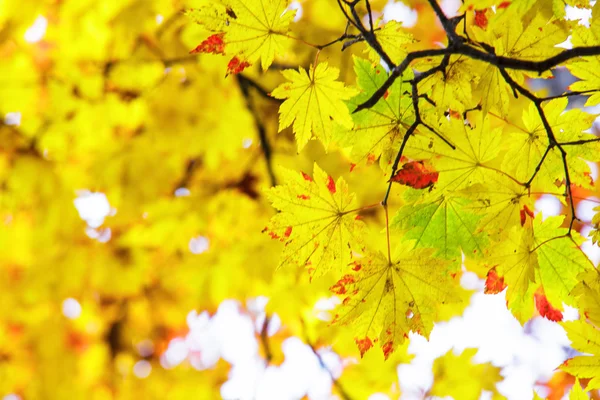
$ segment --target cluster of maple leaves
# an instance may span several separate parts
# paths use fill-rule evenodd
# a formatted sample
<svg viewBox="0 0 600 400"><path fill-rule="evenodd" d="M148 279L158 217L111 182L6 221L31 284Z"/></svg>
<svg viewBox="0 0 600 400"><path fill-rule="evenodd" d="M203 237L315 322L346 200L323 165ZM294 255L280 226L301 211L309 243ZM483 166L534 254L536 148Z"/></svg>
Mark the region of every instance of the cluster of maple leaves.
<svg viewBox="0 0 600 400"><path fill-rule="evenodd" d="M582 320L563 324L576 349L596 354L592 357L578 356L561 367L579 378L592 378L587 388L600 388L600 274L580 248L584 238L576 231L573 187L593 189L588 162L600 162L600 140L589 131L596 116L567 106L569 94L541 98L526 88L527 78L551 78L550 67L540 72L537 65L562 56L563 49L556 47L570 37L573 46L591 49L600 45L600 5L593 6L590 28L564 19L565 1L465 1L456 19L445 18L434 0L429 2L447 30L449 45L429 51L397 22L374 20L368 1L338 2L349 24L341 38L325 45L309 43L289 31L295 13L281 0L223 0L185 11L210 34L192 53L212 53L230 57L227 74L239 74L258 62L264 71L297 44L313 47L315 57L308 68L282 70L284 81L269 93L279 101L279 131L292 127L299 153L315 138L327 149L343 149L349 160L349 168L381 168L383 185L389 185L382 204L361 205L344 178L333 179L315 163L312 173L284 169L278 176L283 183L266 191L277 211L265 231L283 243L280 267L304 266L312 280L331 273L338 278L330 290L342 299L332 323L350 325L362 355L377 343L387 358L413 331L427 337L443 313L459 313L466 297L459 281L465 267L486 279L486 293L506 292L507 306L522 325L537 313L553 321L561 321L563 304L579 308ZM579 54L550 65L563 65L579 80L568 88L571 94L588 94L587 105L600 104L600 50ZM355 84L340 80L340 70L319 57L323 49L337 43L353 48L366 41L366 49L353 55ZM542 194L556 195L572 212L568 215L546 217L533 212L535 199ZM385 241L369 240L371 230L384 229ZM385 214L384 226L368 212L378 208ZM588 2L570 1L569 5L590 8ZM496 60L515 60L506 67ZM599 241L598 230L592 232L594 242ZM591 222L598 228L600 215Z"/></svg>

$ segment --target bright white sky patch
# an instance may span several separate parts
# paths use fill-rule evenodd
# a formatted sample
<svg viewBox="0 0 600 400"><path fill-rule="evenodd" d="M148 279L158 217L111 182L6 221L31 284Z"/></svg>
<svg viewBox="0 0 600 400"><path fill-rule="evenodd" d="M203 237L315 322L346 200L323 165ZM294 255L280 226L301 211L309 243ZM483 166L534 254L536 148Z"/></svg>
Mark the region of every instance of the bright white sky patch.
<svg viewBox="0 0 600 400"><path fill-rule="evenodd" d="M302 17L303 13L303 8L300 2L295 0L289 4L288 9L291 10L296 10L296 13L294 18L294 22L298 22Z"/></svg>
<svg viewBox="0 0 600 400"><path fill-rule="evenodd" d="M458 354L466 348L479 348L474 360L476 362L491 362L497 366L504 367L502 373L506 379L497 386L502 394L512 399L531 399L531 389L537 381L545 381L551 376L555 368L567 357L564 349L570 343L561 326L541 318L535 318L523 328L506 308L504 293L495 295L486 295L480 292L474 295L469 306L462 317L453 318L450 322L436 324L428 341L419 335L410 334L409 352L417 355L409 365L399 365L399 379L403 394L402 399L420 399L433 383L432 364L435 358L440 357L453 347Z"/></svg>
<svg viewBox="0 0 600 400"><path fill-rule="evenodd" d="M70 319L74 319L78 318L81 314L82 308L80 304L76 299L72 298L68 298L63 301L62 306L62 311L65 316Z"/></svg>
<svg viewBox="0 0 600 400"><path fill-rule="evenodd" d="M201 254L209 250L210 242L208 238L204 236L200 236L190 239L189 244L189 250L194 254Z"/></svg>
<svg viewBox="0 0 600 400"><path fill-rule="evenodd" d="M383 8L384 20L386 22L393 20L398 21L402 23L403 27L409 28L414 26L417 22L418 17L418 13L414 10L407 6L401 2L397 2L391 1Z"/></svg>
<svg viewBox="0 0 600 400"><path fill-rule="evenodd" d="M600 262L600 248L597 244L593 244L591 238L589 238L589 234L592 229L592 226L587 225L582 228L580 232L583 237L587 239L581 246L582 251L587 255L595 266L598 266Z"/></svg>
<svg viewBox="0 0 600 400"><path fill-rule="evenodd" d="M461 5L461 0L442 0L440 6L445 15L449 18L451 18L458 15L458 11Z"/></svg>
<svg viewBox="0 0 600 400"><path fill-rule="evenodd" d="M149 362L145 360L140 360L134 364L133 370L133 374L137 377L141 379L147 378L150 374L152 370L152 366L151 366L150 362Z"/></svg>
<svg viewBox="0 0 600 400"><path fill-rule="evenodd" d="M155 19L157 24L158 25L162 24L164 20L164 16L160 14L157 14Z"/></svg>
<svg viewBox="0 0 600 400"><path fill-rule="evenodd" d="M45 35L48 23L46 18L42 16L38 16L34 22L26 31L24 35L24 40L30 43L34 43L38 42L43 39Z"/></svg>
<svg viewBox="0 0 600 400"><path fill-rule="evenodd" d="M80 216L80 218L87 222L88 226L92 228L98 228L103 224L106 217L114 213L114 210L112 210L105 194L98 192L91 192L87 190L78 191L78 197L74 200L74 204Z"/></svg>
<svg viewBox="0 0 600 400"><path fill-rule="evenodd" d="M595 214L594 208L600 206L600 199L597 197L590 197L586 199L579 202L576 209L576 213L577 217L586 222L590 222Z"/></svg>
<svg viewBox="0 0 600 400"><path fill-rule="evenodd" d="M175 197L186 197L191 195L191 191L188 189L184 187L179 187L181 188L177 188L174 193Z"/></svg>
<svg viewBox="0 0 600 400"><path fill-rule="evenodd" d="M590 26L589 22L592 15L592 9L579 8L567 5L565 11L566 9L566 20L578 20L580 25L588 27Z"/></svg>
<svg viewBox="0 0 600 400"><path fill-rule="evenodd" d="M9 126L19 126L21 123L21 113L19 112L10 112L6 114L4 119L4 123Z"/></svg>
<svg viewBox="0 0 600 400"><path fill-rule="evenodd" d="M562 209L562 205L557 197L547 194L543 194L535 203L535 211L541 212L544 219L550 216L556 216L561 214Z"/></svg>

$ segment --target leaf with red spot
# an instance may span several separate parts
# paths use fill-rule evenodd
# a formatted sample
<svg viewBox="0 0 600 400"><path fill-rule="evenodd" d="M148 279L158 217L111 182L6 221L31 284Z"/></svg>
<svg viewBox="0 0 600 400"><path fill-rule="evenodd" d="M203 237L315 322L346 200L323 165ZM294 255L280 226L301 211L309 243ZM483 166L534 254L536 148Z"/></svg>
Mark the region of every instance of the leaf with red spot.
<svg viewBox="0 0 600 400"><path fill-rule="evenodd" d="M336 189L335 182L331 176L328 176L327 185L327 187L330 192L330 193L334 194L336 193Z"/></svg>
<svg viewBox="0 0 600 400"><path fill-rule="evenodd" d="M315 164L313 178L307 174L289 170L283 171L282 175L284 184L268 190L267 196L275 208L281 211L272 218L267 231L285 239L286 246L284 247L280 266L292 264L309 267L311 275L320 276L328 271L333 270L343 273L352 261L351 254L352 248L358 249L360 244L359 234L363 226L363 222L355 219L357 206L355 196L349 192L347 183L341 178L336 182Z"/></svg>
<svg viewBox="0 0 600 400"><path fill-rule="evenodd" d="M364 258L357 259L354 264L361 268L353 268L353 272L344 276L330 289L336 294L341 294L345 297L338 309L338 316L335 323L348 324L354 330L356 337L369 339L374 343L378 341L386 358L408 337L409 332L419 333L427 337L430 333L443 303L461 303L460 288L457 282L447 272L447 266L445 262L432 257L433 251L429 249L413 249L414 242L402 242L396 250L391 262L381 253L367 253Z"/></svg>
<svg viewBox="0 0 600 400"><path fill-rule="evenodd" d="M210 31L220 35L223 42L223 48L216 43L206 43L205 49L213 49L212 53L234 56L228 67L228 73L233 74L241 72L246 67L259 61L264 71L272 64L276 54L285 54L291 43L288 33L290 24L295 16L295 11L287 8L287 1L255 0L251 1L241 0L215 0L197 8L185 10L185 14ZM213 41L217 39L213 37Z"/></svg>
<svg viewBox="0 0 600 400"><path fill-rule="evenodd" d="M502 241L486 250L484 261L491 268L487 278L493 277L494 269L507 286L506 298L508 307L516 318L523 324L534 315L534 302L541 314L550 319L560 318L559 314L552 309L549 304L561 305L563 303L574 305L574 300L570 293L578 282L577 274L592 269L593 265L579 247L583 240L577 232L573 231L567 236L568 229L562 227L565 216L547 217L544 221L540 212L533 220L531 224L527 223L525 227L515 226L507 233ZM543 283L543 296L535 293L542 288Z"/></svg>
<svg viewBox="0 0 600 400"><path fill-rule="evenodd" d="M223 39L224 33L215 34L210 36L194 49L189 54L205 53L220 54L225 54L224 49L225 45Z"/></svg>
<svg viewBox="0 0 600 400"><path fill-rule="evenodd" d="M392 177L390 181L409 186L415 189L422 189L430 187L438 180L439 173L428 167L421 161L412 161L403 165L403 167Z"/></svg>
<svg viewBox="0 0 600 400"><path fill-rule="evenodd" d="M227 66L227 74L238 74L244 70L246 68L250 66L250 63L244 60L244 61L240 60L237 56L234 56L229 62Z"/></svg>
<svg viewBox="0 0 600 400"><path fill-rule="evenodd" d="M485 282L485 286L484 293L489 294L496 294L502 292L507 286L505 282L503 277L499 276L497 272L495 267L488 271L487 277Z"/></svg>
<svg viewBox="0 0 600 400"><path fill-rule="evenodd" d="M357 164L365 163L370 164L374 163L379 159L380 167L386 172L390 170L392 163L401 143L408 126L414 121L414 112L410 96L403 95L405 91L410 91L410 84L406 82L413 78L412 70L408 69L395 81L376 105L351 115L355 126L338 126L333 133L333 140L343 147L351 147L350 159L352 163ZM361 92L349 101L349 106L352 110L372 96L384 83L388 79L388 74L382 66L361 58L355 57L354 66L357 78L357 85Z"/></svg>
<svg viewBox="0 0 600 400"><path fill-rule="evenodd" d="M536 308L542 317L552 321L557 322L562 321L563 317L562 312L558 309L552 306L541 289L535 293L535 302Z"/></svg>
<svg viewBox="0 0 600 400"><path fill-rule="evenodd" d="M355 343L356 343L359 350L362 358L367 351L373 346L373 344L370 338L366 337L362 339L355 338Z"/></svg>
<svg viewBox="0 0 600 400"><path fill-rule="evenodd" d="M488 23L488 19L486 13L487 13L487 9L482 9L484 10L475 10L474 23L474 24L480 28L485 30L487 27Z"/></svg>
<svg viewBox="0 0 600 400"><path fill-rule="evenodd" d="M526 221L526 217L529 216L532 220L534 217L534 213L526 206L528 205L524 205L522 209L520 211L520 218L521 226L524 226Z"/></svg>

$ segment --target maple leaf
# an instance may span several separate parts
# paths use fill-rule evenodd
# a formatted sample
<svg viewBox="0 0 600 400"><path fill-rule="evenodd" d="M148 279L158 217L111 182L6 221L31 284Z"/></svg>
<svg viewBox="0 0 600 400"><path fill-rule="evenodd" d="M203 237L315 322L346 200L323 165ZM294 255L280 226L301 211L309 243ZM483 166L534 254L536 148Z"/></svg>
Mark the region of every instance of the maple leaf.
<svg viewBox="0 0 600 400"><path fill-rule="evenodd" d="M437 172L427 168L422 161L412 161L404 164L390 180L390 181L409 186L415 189L422 189L430 187L438 180L438 174Z"/></svg>
<svg viewBox="0 0 600 400"><path fill-rule="evenodd" d="M457 268L460 264L461 254L465 253L469 257L482 254L488 243L487 234L478 228L481 217L470 209L472 201L468 199L454 195L441 194L438 190L434 190L431 194L427 194L418 202L414 204L407 204L400 208L397 213L390 222L390 229L402 232L406 238L414 240L415 246L436 249L435 255L444 259L453 261Z"/></svg>
<svg viewBox="0 0 600 400"><path fill-rule="evenodd" d="M271 96L285 100L280 107L279 131L293 124L293 130L296 136L298 151L302 149L311 138L313 134L327 147L330 141L333 125L333 121L348 128L353 124L348 108L343 100L350 99L356 92L353 88L347 87L341 82L336 81L340 71L324 62L311 67L309 72L300 67L298 71L292 70L286 70L282 71L283 76L290 81L279 86L271 92Z"/></svg>
<svg viewBox="0 0 600 400"><path fill-rule="evenodd" d="M530 210L534 208L534 198L524 186L516 182L509 176L501 174L486 174L485 182L475 184L465 189L461 190L461 194L473 201L468 208L482 217L478 227L485 230L488 234L495 236L503 236L509 233L511 227L521 224L522 220L522 213L525 209Z"/></svg>
<svg viewBox="0 0 600 400"><path fill-rule="evenodd" d="M503 380L500 369L490 363L485 363L477 364L472 361L478 350L474 348L467 348L459 355L455 355L453 350L449 350L445 355L436 359L433 364L433 370L434 382L432 387L428 393L432 396L439 397L450 397L454 399L475 400L480 399L483 391L491 392L495 397L500 395L496 387L497 383Z"/></svg>
<svg viewBox="0 0 600 400"><path fill-rule="evenodd" d="M351 261L351 247L359 242L357 236L363 225L352 213L356 211L356 200L354 194L350 194L346 182L341 178L336 182L315 164L314 169L314 177L288 170L282 172L285 184L267 190L267 196L275 208L281 211L273 217L267 229L272 237L284 241L285 245L281 258L280 266L295 264L308 267L312 276L320 276L331 270L342 272Z"/></svg>
<svg viewBox="0 0 600 400"><path fill-rule="evenodd" d="M502 242L486 251L485 264L496 269L498 276L502 278L508 287L506 295L507 306L523 325L533 314L533 299L536 291L541 287L547 298L543 301L558 306L564 302L568 304L573 304L573 300L568 293L577 285L577 275L581 272L591 268L592 264L579 247L582 241L581 237L572 231L570 237L566 235L568 229L560 227L565 216L549 217L544 221L539 213L533 221L528 221L524 227L515 226ZM545 308L551 313L550 308Z"/></svg>
<svg viewBox="0 0 600 400"><path fill-rule="evenodd" d="M542 14L536 14L533 20L525 22L519 18L515 18L515 10L509 7L502 8L489 19L485 30L475 27L473 28L476 39L493 47L496 55L526 60L537 61L545 59L558 54L561 50L556 46L566 40L568 36L568 23L563 20L550 19ZM481 95L482 111L487 112L494 107L504 115L508 112L509 99L512 95L511 89L506 83L498 68L489 68L481 62L476 68L480 77L477 89ZM518 83L523 83L525 72L508 71L512 78ZM532 5L526 5L527 2L516 2L528 9Z"/></svg>
<svg viewBox="0 0 600 400"><path fill-rule="evenodd" d="M272 63L276 54L284 53L289 39L288 34L289 26L295 15L295 11L287 9L288 0L254 0L250 1L238 0L224 0L219 2L208 2L194 9L187 10L186 14L210 31L217 33L222 40L215 52L209 45L215 40L215 34L199 46L211 52L233 55L232 61L236 59L235 64L248 66L260 59L263 71L267 69ZM239 73L241 69L232 67L228 69L230 73Z"/></svg>
<svg viewBox="0 0 600 400"><path fill-rule="evenodd" d="M362 258L356 258L354 272L343 276L330 290L344 298L333 323L350 324L355 332L357 345L362 355L378 342L386 358L401 344L406 340L409 332L416 332L428 338L441 305L445 303L456 303L460 301L458 284L448 272L444 261L433 258L432 249L413 249L414 243L402 242L396 249L391 263L382 253L368 253Z"/></svg>
<svg viewBox="0 0 600 400"><path fill-rule="evenodd" d="M600 326L600 274L597 268L582 272L578 276L579 281L570 294L577 298L577 304L579 309L588 320L597 326Z"/></svg>
<svg viewBox="0 0 600 400"><path fill-rule="evenodd" d="M587 386L587 390L600 389L600 329L582 321L572 321L561 323L571 341L571 346L580 352L592 354L591 356L578 356L567 360L559 367L564 371L579 378L591 378Z"/></svg>
<svg viewBox="0 0 600 400"><path fill-rule="evenodd" d="M415 42L415 40L411 34L407 32L400 22L392 20L387 22L375 30L375 35L379 44L385 52L395 64L400 63L405 57L407 53L407 45ZM370 47L368 47L368 57L374 62L378 64L380 61L380 57L378 53Z"/></svg>
<svg viewBox="0 0 600 400"><path fill-rule="evenodd" d="M429 98L439 107L443 109L450 109L459 112L464 112L467 108L471 108L477 103L472 100L472 86L478 83L480 74L477 69L477 63L464 55L451 56L446 68L442 71L437 72L428 76L419 82L419 91L422 93L428 93ZM433 57L414 64L416 69L423 72L441 64L443 58L439 57Z"/></svg>
<svg viewBox="0 0 600 400"><path fill-rule="evenodd" d="M428 159L434 170L438 172L439 176L436 188L445 192L461 190L478 183L484 183L492 179L497 179L497 175L502 173L495 168L493 162L499 154L502 137L500 128L491 129L489 118L480 115L474 117L471 125L461 118L441 119L436 128L442 136L447 137L455 147L455 150L436 137L421 136L412 138L407 147L408 154L413 158Z"/></svg>
<svg viewBox="0 0 600 400"><path fill-rule="evenodd" d="M410 70L405 72L401 79L397 79L375 106L361 111L352 115L354 126L349 128L337 126L334 132L335 140L343 147L352 147L351 158L354 162L358 163L371 159L375 160L379 158L381 168L385 170L389 169L407 130L414 121L414 112L411 99L406 93L410 90L410 85L405 82L414 76ZM357 76L357 85L360 92L348 102L349 108L354 109L369 98L387 79L388 75L382 66L354 56L354 69Z"/></svg>
<svg viewBox="0 0 600 400"><path fill-rule="evenodd" d="M575 379L575 381L570 392L569 393L569 400L588 400L589 398L579 381L579 379Z"/></svg>
<svg viewBox="0 0 600 400"><path fill-rule="evenodd" d="M511 125L507 141L510 145L502 164L502 170L512 174L518 181L527 182L534 173L548 147L548 141L547 132L534 104L523 112L524 128L516 129ZM593 139L597 136L583 132L590 127L595 117L580 110L571 110L565 111L568 102L566 98L551 100L543 106L544 113L558 143ZM590 181L584 178L589 169L585 161L596 161L600 159L600 142L591 142L580 146L569 146L567 154L569 169L573 176L572 182L585 187L590 187ZM562 156L558 148L554 147L548 153L533 182L532 187L542 190L553 186L556 180L562 181L564 177L564 167L562 163Z"/></svg>

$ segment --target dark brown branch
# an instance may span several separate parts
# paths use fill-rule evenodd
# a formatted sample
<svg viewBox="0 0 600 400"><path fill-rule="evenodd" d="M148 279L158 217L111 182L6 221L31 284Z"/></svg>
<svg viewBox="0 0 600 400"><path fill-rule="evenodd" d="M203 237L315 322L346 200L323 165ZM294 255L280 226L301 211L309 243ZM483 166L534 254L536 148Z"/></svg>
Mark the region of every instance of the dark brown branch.
<svg viewBox="0 0 600 400"><path fill-rule="evenodd" d="M270 180L271 186L276 186L277 182L272 165L272 148L269 142L266 129L250 97L249 88L252 87L260 92L264 92L268 98L266 91L262 90L258 84L250 84L251 80L240 74L236 75L239 86L246 101L246 105L248 109L253 116L257 130L266 165L267 170Z"/></svg>
<svg viewBox="0 0 600 400"><path fill-rule="evenodd" d="M356 10L356 6L359 2L359 0L350 1L342 0L338 0L338 4L344 14L349 22L358 29L361 35L368 44L380 57L387 65L389 69L395 68L395 65L387 53L383 49L376 37L374 27L371 25L369 29L365 28L357 11ZM370 8L370 4L367 6L370 20L372 24L372 17ZM351 18L347 13L343 6L344 3L350 10Z"/></svg>
<svg viewBox="0 0 600 400"><path fill-rule="evenodd" d="M436 0L428 0L429 4L440 21L450 43L460 42L463 39L456 34L456 24L457 20L448 19L438 4Z"/></svg>
<svg viewBox="0 0 600 400"><path fill-rule="evenodd" d="M265 354L265 360L268 364L272 361L273 355L270 346L268 335L268 331L270 320L269 316L265 314L265 318L260 333L261 343L263 347Z"/></svg>
<svg viewBox="0 0 600 400"><path fill-rule="evenodd" d="M464 55L473 59L485 62L498 68L536 72L540 74L555 67L564 62L574 58L586 56L596 56L600 55L600 46L581 47L577 47L563 51L557 55L541 61L532 61L499 56L492 53L475 48L470 45L463 43L458 43L453 46L443 49L437 49L417 51L409 53L405 59L398 66L394 68L393 72L384 84L385 87L389 88L393 82L409 65L412 61L423 58L439 55ZM382 97L385 92L378 90L366 101L356 109L359 110L372 107Z"/></svg>

